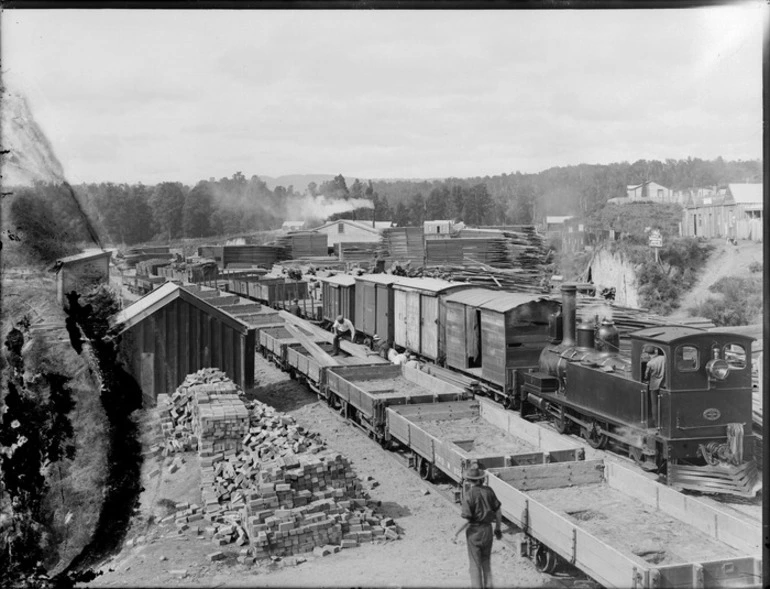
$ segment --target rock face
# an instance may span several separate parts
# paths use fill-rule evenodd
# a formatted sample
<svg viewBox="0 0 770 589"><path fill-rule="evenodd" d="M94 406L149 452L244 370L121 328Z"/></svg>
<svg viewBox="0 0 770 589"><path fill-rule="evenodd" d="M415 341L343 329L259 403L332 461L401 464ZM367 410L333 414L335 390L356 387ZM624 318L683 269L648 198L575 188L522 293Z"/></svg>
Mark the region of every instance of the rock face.
<svg viewBox="0 0 770 589"><path fill-rule="evenodd" d="M604 288L615 288L615 301L617 305L635 308L640 308L640 303L635 267L621 255L612 253L603 249L596 252L590 266L592 279L599 293Z"/></svg>
<svg viewBox="0 0 770 589"><path fill-rule="evenodd" d="M26 99L20 94L4 88L2 96L2 110L3 148L11 152L2 157L2 171L5 186L21 184L30 185L35 181L60 183L64 181L64 175L62 167L55 155L50 143L33 117Z"/></svg>

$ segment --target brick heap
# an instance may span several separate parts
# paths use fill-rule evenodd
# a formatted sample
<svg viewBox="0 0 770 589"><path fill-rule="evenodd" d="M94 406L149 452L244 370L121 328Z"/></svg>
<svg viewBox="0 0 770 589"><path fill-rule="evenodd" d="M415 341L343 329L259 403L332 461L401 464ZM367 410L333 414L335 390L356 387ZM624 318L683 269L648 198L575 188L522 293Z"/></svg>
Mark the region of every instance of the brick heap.
<svg viewBox="0 0 770 589"><path fill-rule="evenodd" d="M187 376L183 382L171 396L160 394L157 399L157 405L160 410L162 428L165 440L163 451L164 456L177 452L193 451L198 449L199 432L195 430L194 424L195 420L196 391L204 384L215 388L205 387L201 389L207 393L206 397L210 403L214 390L222 393L240 395L242 391L228 378L225 373L215 368L205 368ZM237 405L232 397L228 397L228 404ZM223 411L218 411L218 417L224 417ZM226 416L232 420L232 415ZM240 417L244 418L241 412Z"/></svg>
<svg viewBox="0 0 770 589"><path fill-rule="evenodd" d="M249 431L249 412L240 397L238 388L233 382L221 382L200 384L192 387L194 393L192 430L199 441L198 445L199 453L202 458L233 450L240 450L242 437Z"/></svg>

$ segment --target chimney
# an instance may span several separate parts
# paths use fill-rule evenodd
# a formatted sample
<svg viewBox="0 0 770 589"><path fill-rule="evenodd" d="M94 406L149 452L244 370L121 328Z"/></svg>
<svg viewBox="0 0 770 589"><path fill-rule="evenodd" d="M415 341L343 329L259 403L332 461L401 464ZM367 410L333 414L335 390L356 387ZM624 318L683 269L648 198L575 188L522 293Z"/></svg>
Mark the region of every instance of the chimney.
<svg viewBox="0 0 770 589"><path fill-rule="evenodd" d="M561 288L562 296L562 310L563 334L562 345L575 345L576 303L576 293L577 289L575 284L563 284Z"/></svg>

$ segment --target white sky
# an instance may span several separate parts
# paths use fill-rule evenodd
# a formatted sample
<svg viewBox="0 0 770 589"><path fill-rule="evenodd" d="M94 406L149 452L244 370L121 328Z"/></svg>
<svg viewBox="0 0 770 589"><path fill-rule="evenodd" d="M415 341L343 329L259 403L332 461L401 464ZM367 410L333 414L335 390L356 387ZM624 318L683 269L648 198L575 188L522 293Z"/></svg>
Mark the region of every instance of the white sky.
<svg viewBox="0 0 770 589"><path fill-rule="evenodd" d="M156 11L81 10L5 11L2 16L3 76L10 90L26 94L36 119L51 141L69 181L157 182L166 180L195 181L242 171L246 176L341 172L347 178L459 177L540 171L553 166L687 157L755 159L762 155L762 31L768 12L762 1L738 5L678 10L531 11Z"/></svg>

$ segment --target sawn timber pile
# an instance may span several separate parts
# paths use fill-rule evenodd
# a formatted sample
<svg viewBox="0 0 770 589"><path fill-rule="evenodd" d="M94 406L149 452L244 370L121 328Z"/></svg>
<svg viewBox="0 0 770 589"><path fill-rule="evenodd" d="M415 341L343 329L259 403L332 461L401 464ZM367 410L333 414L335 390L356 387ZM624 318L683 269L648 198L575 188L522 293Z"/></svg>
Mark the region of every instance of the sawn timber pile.
<svg viewBox="0 0 770 589"><path fill-rule="evenodd" d="M205 369L188 377L171 398L164 430L171 441L185 440L187 447L197 443L201 466L202 516L191 505L176 514L176 525L182 528L202 517L213 523L205 529L212 533L214 543L220 547L235 541L239 546L251 545L241 551L242 561L312 552L322 556L366 542L400 538L395 522L376 513L348 460L340 454L327 450L322 439L295 423L293 418L257 401L243 403L239 389L217 369ZM173 443L166 447L177 449ZM245 413L247 421L240 419Z"/></svg>

